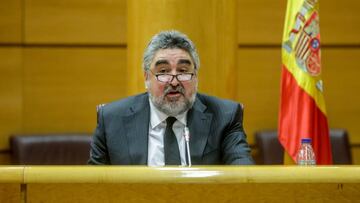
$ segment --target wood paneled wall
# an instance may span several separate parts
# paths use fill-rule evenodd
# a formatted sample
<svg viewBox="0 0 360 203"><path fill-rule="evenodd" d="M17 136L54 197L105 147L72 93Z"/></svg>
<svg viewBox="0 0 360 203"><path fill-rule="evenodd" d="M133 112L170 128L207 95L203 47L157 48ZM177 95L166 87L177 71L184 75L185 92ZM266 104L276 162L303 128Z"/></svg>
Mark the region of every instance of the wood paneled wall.
<svg viewBox="0 0 360 203"><path fill-rule="evenodd" d="M0 151L8 149L8 138L11 134L22 133L80 132L92 132L96 124L96 104L105 103L124 97L126 93L125 75L126 67L126 0L116 0L112 1L94 0L51 1L39 0L3 0L0 6L0 127Z"/></svg>
<svg viewBox="0 0 360 203"><path fill-rule="evenodd" d="M132 70L127 69L127 0L121 0L70 0L63 1L47 0L2 0L0 9L0 150L8 150L8 138L10 134L18 133L75 132L92 132L95 126L95 106L100 103L106 103L128 95L127 73ZM254 142L253 135L256 130L277 128L281 58L280 48L286 5L286 0L237 0L236 11L237 50L235 54L237 58L237 66L232 78L223 78L224 83L228 80L235 80L234 98L245 105L244 123L250 143ZM327 108L330 127L348 129L352 144L360 144L360 97L356 90L360 87L359 73L360 41L360 2L356 0L345 0L340 3L335 0L320 0L320 21L322 41L322 66ZM189 19L203 14L200 6L197 12L186 12L186 7L193 8L190 0L181 12L174 9L173 17L158 19L172 25L171 18ZM190 28L183 26L198 37L206 36L220 28L212 27L216 19L210 18L207 26ZM204 82L200 87L200 91L219 96L227 94L229 88L213 91L211 86ZM219 71L202 66L203 80L213 81L213 75L206 73ZM359 164L360 155L357 150L354 160ZM130 19L134 24L141 23L141 19ZM210 59L202 56L203 66ZM154 4L165 5L163 1L153 1ZM181 26L173 29L181 29Z"/></svg>
<svg viewBox="0 0 360 203"><path fill-rule="evenodd" d="M13 133L20 132L22 129L22 108L23 100L22 89L23 85L22 74L22 52L21 48L17 47L0 47L0 145L0 149L3 149L7 147L8 140L8 136Z"/></svg>
<svg viewBox="0 0 360 203"><path fill-rule="evenodd" d="M96 117L95 108L96 104L112 101L124 96L125 88L125 75L121 73L125 70L126 54L126 49L116 48L82 48L74 47L70 48L56 47L24 48L23 67L23 103L22 130L27 133L66 132L91 132L95 126Z"/></svg>
<svg viewBox="0 0 360 203"><path fill-rule="evenodd" d="M2 44L17 43L21 42L22 32L22 15L23 15L22 11L21 0L2 0L0 4L0 43Z"/></svg>
<svg viewBox="0 0 360 203"><path fill-rule="evenodd" d="M236 4L237 0L209 0L205 1L179 0L163 1L155 5L153 0L138 0L136 1L128 1L128 38L127 42L128 54L128 71L129 81L128 89L130 94L134 94L145 90L143 73L142 68L142 58L144 50L152 36L162 30L169 30L176 29L187 34L195 44L200 56L200 67L198 76L199 82L199 87L202 91L211 93L224 98L235 99L235 78L233 76L236 71L236 56L237 44L236 25L237 19ZM196 13L201 10L201 15L188 15Z"/></svg>
<svg viewBox="0 0 360 203"><path fill-rule="evenodd" d="M24 28L24 39L26 43L57 44L124 44L126 41L126 0L64 0L60 1L52 0L48 1L44 0L24 0L25 5Z"/></svg>

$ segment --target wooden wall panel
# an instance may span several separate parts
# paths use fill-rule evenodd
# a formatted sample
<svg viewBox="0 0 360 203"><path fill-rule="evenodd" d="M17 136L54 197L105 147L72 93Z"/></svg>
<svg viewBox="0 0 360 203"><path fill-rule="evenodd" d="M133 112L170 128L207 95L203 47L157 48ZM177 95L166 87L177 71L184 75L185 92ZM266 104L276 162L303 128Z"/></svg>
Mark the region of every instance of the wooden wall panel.
<svg viewBox="0 0 360 203"><path fill-rule="evenodd" d="M56 132L92 132L96 124L96 105L102 103L106 103L117 99L123 97L125 91L124 80L126 76L123 74L126 66L126 54L125 49L113 48L95 48L91 49L83 48L26 48L24 52L24 96L23 131L27 133Z"/></svg>
<svg viewBox="0 0 360 203"><path fill-rule="evenodd" d="M284 23L285 14L286 6L286 0L255 0L238 0L238 27L237 25L238 32L238 44L280 44L282 39L282 35Z"/></svg>
<svg viewBox="0 0 360 203"><path fill-rule="evenodd" d="M0 165L8 165L12 164L11 155L10 151L0 151Z"/></svg>
<svg viewBox="0 0 360 203"><path fill-rule="evenodd" d="M281 43L286 10L286 0L259 0L255 1L251 0L238 0L238 44L279 44ZM320 27L323 44L360 44L360 15L358 14L360 9L360 1L356 0L345 0L340 2L336 0L328 0L324 1L320 1Z"/></svg>
<svg viewBox="0 0 360 203"><path fill-rule="evenodd" d="M0 47L0 150L3 149L8 148L8 138L10 134L21 131L22 101L22 80L21 53L21 49L17 48L10 48L12 47L4 48Z"/></svg>
<svg viewBox="0 0 360 203"><path fill-rule="evenodd" d="M0 7L0 43L19 43L21 42L22 28L21 15L22 17L21 0L1 0Z"/></svg>
<svg viewBox="0 0 360 203"><path fill-rule="evenodd" d="M11 203L17 203L21 202L20 184L12 183L0 183L0 202Z"/></svg>
<svg viewBox="0 0 360 203"><path fill-rule="evenodd" d="M320 30L323 44L360 44L360 17L359 13L360 9L360 0L344 0L340 1L336 0L321 0L320 3Z"/></svg>
<svg viewBox="0 0 360 203"><path fill-rule="evenodd" d="M236 76L237 80L237 101L243 103L244 107L244 126L250 143L254 143L254 132L258 130L277 128L277 120L279 103L281 67L281 63L280 48L268 49L238 49L238 75Z"/></svg>
<svg viewBox="0 0 360 203"><path fill-rule="evenodd" d="M359 146L357 147L352 148L352 152L353 164L356 165L360 165L360 148Z"/></svg>
<svg viewBox="0 0 360 203"><path fill-rule="evenodd" d="M126 39L126 0L114 0L110 1L98 0L64 0L60 1L56 0L33 0L29 1L25 1L25 39L26 43L73 43L82 44L86 43L109 44L114 44L125 43Z"/></svg>
<svg viewBox="0 0 360 203"><path fill-rule="evenodd" d="M360 124L359 126L360 118L360 96L358 92L360 88L360 82L359 78L360 74L360 66L359 62L360 54L360 49L322 49L322 68L325 91L325 97L330 127L344 128L348 130L350 137L351 143L360 143Z"/></svg>

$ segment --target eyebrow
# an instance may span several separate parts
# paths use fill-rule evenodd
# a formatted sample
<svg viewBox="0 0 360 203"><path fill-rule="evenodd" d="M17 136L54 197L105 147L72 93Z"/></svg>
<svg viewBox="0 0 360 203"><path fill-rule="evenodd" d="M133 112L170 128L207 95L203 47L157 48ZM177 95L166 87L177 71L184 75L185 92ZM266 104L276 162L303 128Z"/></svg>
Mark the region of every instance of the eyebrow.
<svg viewBox="0 0 360 203"><path fill-rule="evenodd" d="M161 65L164 64L168 64L170 63L166 60L159 60L155 62L155 66Z"/></svg>
<svg viewBox="0 0 360 203"><path fill-rule="evenodd" d="M192 62L190 60L186 59L180 59L177 64L179 65L182 64L192 65ZM154 65L157 66L164 64L168 64L170 63L166 60L160 60L156 61Z"/></svg>
<svg viewBox="0 0 360 203"><path fill-rule="evenodd" d="M192 65L191 61L187 59L181 59L178 61L178 65L181 64L183 64Z"/></svg>

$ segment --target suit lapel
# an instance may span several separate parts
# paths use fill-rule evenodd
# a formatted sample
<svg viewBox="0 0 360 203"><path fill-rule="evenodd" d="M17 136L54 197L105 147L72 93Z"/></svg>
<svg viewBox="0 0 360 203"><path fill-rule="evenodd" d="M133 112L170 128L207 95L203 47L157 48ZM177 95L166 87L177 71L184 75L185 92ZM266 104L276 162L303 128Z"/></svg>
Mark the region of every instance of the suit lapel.
<svg viewBox="0 0 360 203"><path fill-rule="evenodd" d="M130 107L129 115L123 116L123 121L128 142L128 147L131 160L131 164L136 164L145 165L147 164L148 148L148 136L150 116L150 109L147 94L141 96L132 107Z"/></svg>
<svg viewBox="0 0 360 203"><path fill-rule="evenodd" d="M148 136L150 117L150 108L147 94L143 94L129 110L129 114L123 116L123 123L125 128L124 130L128 141L128 145L129 153L131 160L131 164L147 165L148 149ZM187 115L187 121L190 132L190 147L193 164L201 164L201 160L207 141L209 134L213 115L210 113L205 113L206 107L201 101L197 98L194 104L193 108L190 109Z"/></svg>
<svg viewBox="0 0 360 203"><path fill-rule="evenodd" d="M210 113L204 113L206 106L198 99L197 98L194 104L193 108L189 110L188 115L187 121L190 132L190 147L191 157L193 164L201 164L201 160L207 141L209 134L212 118L213 115Z"/></svg>

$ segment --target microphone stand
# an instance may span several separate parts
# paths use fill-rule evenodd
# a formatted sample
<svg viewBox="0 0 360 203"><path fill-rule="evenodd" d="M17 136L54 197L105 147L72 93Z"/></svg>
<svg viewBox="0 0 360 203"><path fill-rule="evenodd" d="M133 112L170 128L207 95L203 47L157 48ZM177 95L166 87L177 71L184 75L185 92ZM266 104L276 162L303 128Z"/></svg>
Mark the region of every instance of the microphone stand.
<svg viewBox="0 0 360 203"><path fill-rule="evenodd" d="M186 146L185 146L187 154L188 167L191 167L191 159L190 150L189 143L190 135L188 127L186 127L184 128L184 132L185 142Z"/></svg>

